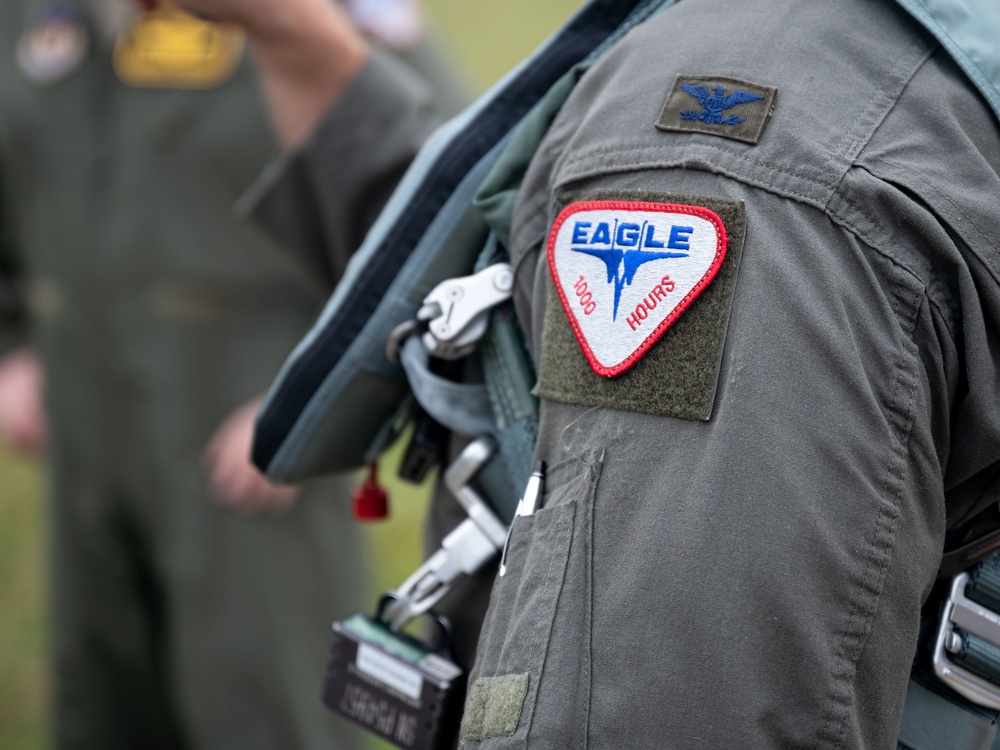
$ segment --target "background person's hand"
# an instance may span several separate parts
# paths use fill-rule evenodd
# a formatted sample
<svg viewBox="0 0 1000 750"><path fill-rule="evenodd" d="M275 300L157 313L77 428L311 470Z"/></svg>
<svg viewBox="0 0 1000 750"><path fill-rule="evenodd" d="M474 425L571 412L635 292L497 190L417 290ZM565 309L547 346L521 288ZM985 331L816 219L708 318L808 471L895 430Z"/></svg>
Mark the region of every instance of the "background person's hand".
<svg viewBox="0 0 1000 750"><path fill-rule="evenodd" d="M0 439L18 454L35 458L44 454L47 444L47 423L44 405L44 371L36 354L31 349L18 349L0 358Z"/></svg>
<svg viewBox="0 0 1000 750"><path fill-rule="evenodd" d="M296 148L304 141L325 113L361 70L368 56L368 44L339 4L328 0L173 0L181 9L207 19L240 24L245 28L252 46L269 111L281 144L287 151ZM141 7L153 9L159 0L132 0Z"/></svg>
<svg viewBox="0 0 1000 750"><path fill-rule="evenodd" d="M254 399L233 412L218 429L206 449L204 455L212 495L219 505L248 513L271 512L280 513L289 510L296 502L301 489L294 487L280 487L272 484L252 465L250 458L255 416L261 403L261 399Z"/></svg>

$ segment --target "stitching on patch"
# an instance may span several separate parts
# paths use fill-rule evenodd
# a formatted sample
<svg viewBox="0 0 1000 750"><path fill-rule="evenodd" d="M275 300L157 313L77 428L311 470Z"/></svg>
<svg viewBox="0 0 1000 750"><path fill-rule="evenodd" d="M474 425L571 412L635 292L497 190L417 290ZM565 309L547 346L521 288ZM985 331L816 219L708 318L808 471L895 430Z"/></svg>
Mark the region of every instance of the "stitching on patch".
<svg viewBox="0 0 1000 750"><path fill-rule="evenodd" d="M777 87L724 75L709 75L679 74L675 78L654 126L664 132L696 133L735 140L747 144L755 145L760 142L774 112L778 93ZM723 115L735 109L730 115Z"/></svg>

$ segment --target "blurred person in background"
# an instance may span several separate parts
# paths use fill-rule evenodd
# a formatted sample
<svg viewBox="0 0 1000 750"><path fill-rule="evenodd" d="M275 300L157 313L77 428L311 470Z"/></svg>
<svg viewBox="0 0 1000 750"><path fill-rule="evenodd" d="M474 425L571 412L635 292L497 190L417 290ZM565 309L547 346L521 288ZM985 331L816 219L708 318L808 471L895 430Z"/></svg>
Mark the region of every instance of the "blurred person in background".
<svg viewBox="0 0 1000 750"><path fill-rule="evenodd" d="M324 257L292 257L234 217L232 207L277 147L239 30L198 20L170 6L146 4L143 13L123 0L15 1L0 8L0 438L21 454L47 457L51 466L56 747L116 750L172 748L354 748L359 742L350 729L325 713L317 698L332 617L362 607L360 557L342 479L299 490L269 485L248 463L253 417L262 392L315 315L341 270ZM412 65L393 62L431 108L448 115L458 107L465 91L432 47L420 9L412 3L351 0L342 8L324 3L320 11L336 18L360 60L371 42ZM365 154L365 167L395 180L408 164L409 150ZM274 125L283 144L302 139L295 113L276 101ZM388 193L382 190L343 210L374 216ZM303 81L323 73L297 67Z"/></svg>
<svg viewBox="0 0 1000 750"><path fill-rule="evenodd" d="M683 0L636 27L582 75L543 135L523 128L495 168L523 166L528 138L539 137L508 221L517 314L537 353L541 406L537 455L550 462L541 510L513 527L509 559L517 572L497 581L471 681L462 734L465 748L892 748L995 747L996 729L995 583L1000 556L987 557L968 578L952 578L995 528L1000 456L1000 284L1000 209L1000 70L995 46L1000 19L995 0L927 4L902 0L847 0L829 5L802 0ZM649 285L671 281L651 264L688 256L639 252L639 245L696 252L695 243L672 244L675 231L704 237L701 268L666 306L640 300L650 286L631 291L636 316L616 315L620 295L640 265L650 263ZM392 101L399 119L416 120L419 107L370 65L354 75L388 84L369 101L370 88L347 87L331 114ZM256 36L269 7L308 4L311 0L183 0L213 15L243 21ZM603 287L604 318L585 327L566 296L576 278ZM321 113L316 126L327 140L310 139L299 155L318 172L346 147ZM929 667L928 627L943 609L936 674ZM300 45L333 53L336 47L315 43L319 28L301 26ZM314 67L351 70L338 55ZM955 587L941 609L935 583ZM338 180L339 191L367 187ZM670 233L653 239L660 220ZM617 1L592 6L607 14ZM662 335L682 311L681 325Z"/></svg>

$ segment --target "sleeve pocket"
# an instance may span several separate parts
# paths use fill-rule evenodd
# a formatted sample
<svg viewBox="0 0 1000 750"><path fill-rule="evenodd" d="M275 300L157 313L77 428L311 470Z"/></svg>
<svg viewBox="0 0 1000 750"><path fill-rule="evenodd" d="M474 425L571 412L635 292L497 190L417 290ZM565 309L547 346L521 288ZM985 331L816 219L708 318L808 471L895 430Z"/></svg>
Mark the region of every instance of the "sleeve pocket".
<svg viewBox="0 0 1000 750"><path fill-rule="evenodd" d="M570 600L573 619L583 616L580 626L589 633L589 557L590 515L602 457L593 453L554 465L548 472L545 506L532 516L517 519L511 535L506 575L496 579L473 673L462 731L463 746L478 747L480 742L489 742L482 747L506 747L505 737L515 744L522 743L529 732L545 669L553 626L562 599ZM476 710L476 706L504 706L503 721L488 721L487 712ZM515 701L509 686L516 684L519 689ZM576 569L584 570L584 575L576 575Z"/></svg>

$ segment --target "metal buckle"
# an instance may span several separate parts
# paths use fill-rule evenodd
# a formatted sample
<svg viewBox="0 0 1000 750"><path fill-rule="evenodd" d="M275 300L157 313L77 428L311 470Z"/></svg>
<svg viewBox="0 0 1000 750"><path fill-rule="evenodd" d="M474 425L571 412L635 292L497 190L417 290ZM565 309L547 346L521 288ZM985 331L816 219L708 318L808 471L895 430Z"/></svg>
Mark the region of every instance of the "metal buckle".
<svg viewBox="0 0 1000 750"><path fill-rule="evenodd" d="M466 448L444 475L445 484L467 511L469 518L464 521L443 540L441 548L433 555L397 590L391 593L392 601L386 604L380 616L391 629L398 631L413 619L427 613L451 591L464 576L474 574L493 558L504 544L506 528L480 496L467 484L493 455L495 448L490 438L479 438Z"/></svg>
<svg viewBox="0 0 1000 750"><path fill-rule="evenodd" d="M417 314L417 320L428 323L428 329L422 339L429 353L433 356L445 359L456 359L469 355L488 328L490 310L511 298L513 289L513 267L508 263L497 263L471 276L449 279L437 285L423 301L423 305Z"/></svg>
<svg viewBox="0 0 1000 750"><path fill-rule="evenodd" d="M470 355L488 328L490 310L511 298L513 291L513 267L508 263L497 263L472 276L447 279L436 286L424 299L415 319L404 321L391 332L386 343L385 354L388 361L396 365L400 364L399 350L407 336L420 332L425 347L431 355L442 359L455 360Z"/></svg>
<svg viewBox="0 0 1000 750"><path fill-rule="evenodd" d="M953 579L948 597L944 602L941 619L933 652L933 665L936 675L952 689L974 703L995 710L1000 710L1000 687L956 664L947 658L947 652L956 653L962 648L962 638L954 629L960 627L1000 648L1000 615L965 597L965 588L970 578L969 573L962 573Z"/></svg>

